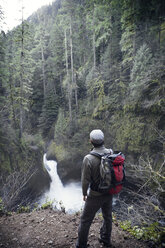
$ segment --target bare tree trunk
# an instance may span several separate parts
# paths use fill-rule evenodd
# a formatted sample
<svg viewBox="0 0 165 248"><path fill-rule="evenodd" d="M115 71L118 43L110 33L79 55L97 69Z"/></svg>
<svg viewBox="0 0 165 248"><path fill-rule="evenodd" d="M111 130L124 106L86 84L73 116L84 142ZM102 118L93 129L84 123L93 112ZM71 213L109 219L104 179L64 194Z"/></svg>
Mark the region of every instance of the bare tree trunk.
<svg viewBox="0 0 165 248"><path fill-rule="evenodd" d="M76 109L78 108L78 104L77 91L77 85L75 80L74 71L73 55L73 46L72 31L72 19L70 15L70 40L71 56L71 67L72 83L72 87L74 86L75 91L75 95Z"/></svg>
<svg viewBox="0 0 165 248"><path fill-rule="evenodd" d="M78 89L76 82L75 83L75 96L76 108L78 111L78 92L77 87Z"/></svg>
<svg viewBox="0 0 165 248"><path fill-rule="evenodd" d="M158 45L159 51L160 53L161 41L161 33L162 29L161 31L161 25L160 18L159 18L158 31Z"/></svg>
<svg viewBox="0 0 165 248"><path fill-rule="evenodd" d="M22 5L22 19L21 36L21 50L20 67L21 67L20 74L20 128L19 132L20 138L22 137L23 129L23 79L24 69L23 65L24 55L24 28L23 11L23 2Z"/></svg>
<svg viewBox="0 0 165 248"><path fill-rule="evenodd" d="M40 27L40 44L41 52L42 68L42 74L43 86L43 90L44 98L45 100L46 92L46 83L45 68L45 63L44 48L44 40L43 42L44 33L42 27ZM41 17L40 19L39 12L37 15L39 23L40 21L41 23Z"/></svg>
<svg viewBox="0 0 165 248"><path fill-rule="evenodd" d="M63 96L62 81L62 76L61 73L59 77L60 83L61 95Z"/></svg>
<svg viewBox="0 0 165 248"><path fill-rule="evenodd" d="M41 35L40 42L41 46L41 50L42 62L42 70L43 82L43 86L44 98L45 100L46 92L46 84L45 69L45 62L44 51L43 44L42 33Z"/></svg>
<svg viewBox="0 0 165 248"><path fill-rule="evenodd" d="M74 76L73 61L73 48L72 33L72 19L70 16L70 42L71 56L71 68L72 82L72 86L74 83Z"/></svg>
<svg viewBox="0 0 165 248"><path fill-rule="evenodd" d="M95 29L93 28L93 66L95 71L96 65L96 48L95 39L96 41L95 33ZM95 18L94 9L93 11L93 26L94 28L95 22Z"/></svg>
<svg viewBox="0 0 165 248"><path fill-rule="evenodd" d="M133 36L133 55L132 53L133 57L134 58L135 58L136 52L136 30Z"/></svg>
<svg viewBox="0 0 165 248"><path fill-rule="evenodd" d="M67 39L66 28L64 32L65 38L65 59L66 65L66 69L67 77L69 75L68 66L68 58L67 45Z"/></svg>
<svg viewBox="0 0 165 248"><path fill-rule="evenodd" d="M67 79L67 83L68 87L67 88L68 98L69 112L69 116L71 122L72 120L72 106L71 102L72 98L72 89L71 87L73 86L70 86L69 77L68 60L68 56L67 43L67 39L66 28L64 32L65 38L65 55L66 67Z"/></svg>
<svg viewBox="0 0 165 248"><path fill-rule="evenodd" d="M14 124L14 128L16 129L17 128L16 115L14 105L13 91L12 82L12 78L10 75L9 85L10 89L10 93L11 105L12 117Z"/></svg>
<svg viewBox="0 0 165 248"><path fill-rule="evenodd" d="M58 95L57 94L55 83L53 83L53 87L54 95Z"/></svg>
<svg viewBox="0 0 165 248"><path fill-rule="evenodd" d="M9 93L10 97L11 105L11 109L13 124L14 128L16 129L18 128L18 124L16 120L16 113L14 105L14 95L13 90L14 92L13 78L12 80L13 71L12 67L10 64L9 70L9 74L10 76L9 81L10 95ZM11 50L13 50L13 42L12 40L11 46ZM9 56L9 59L11 59L11 56Z"/></svg>
<svg viewBox="0 0 165 248"><path fill-rule="evenodd" d="M71 101L72 95L72 91L70 87L68 85L68 97L69 111L69 116L71 122L72 120L72 105Z"/></svg>

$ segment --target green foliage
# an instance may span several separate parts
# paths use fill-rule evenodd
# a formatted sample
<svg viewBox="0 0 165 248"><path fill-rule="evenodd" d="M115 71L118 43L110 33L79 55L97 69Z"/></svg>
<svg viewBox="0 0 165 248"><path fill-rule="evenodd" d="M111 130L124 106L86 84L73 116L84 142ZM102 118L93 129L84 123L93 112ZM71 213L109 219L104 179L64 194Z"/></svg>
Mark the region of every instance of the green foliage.
<svg viewBox="0 0 165 248"><path fill-rule="evenodd" d="M128 27L130 28L125 29L125 31L122 35L122 38L120 42L121 48L122 53L123 51L124 57L123 62L122 60L123 65L131 64L133 61L133 41L135 33L136 32L132 31L133 27Z"/></svg>
<svg viewBox="0 0 165 248"><path fill-rule="evenodd" d="M40 210L38 203L34 203L33 208L32 212L33 211L34 212Z"/></svg>
<svg viewBox="0 0 165 248"><path fill-rule="evenodd" d="M103 216L102 213L98 213L98 217L102 220L103 220Z"/></svg>
<svg viewBox="0 0 165 248"><path fill-rule="evenodd" d="M123 221L125 222L120 222L120 227L125 231L127 231L132 235L138 239L141 239L147 241L152 241L157 244L161 244L161 240L160 239L162 234L164 233L165 229L165 228L161 227L157 222L150 224L152 225L146 226L141 226L143 227L135 226L132 227L132 226L130 221Z"/></svg>
<svg viewBox="0 0 165 248"><path fill-rule="evenodd" d="M114 223L115 224L119 223L117 221L117 217L115 213L113 211L112 213L112 220Z"/></svg>
<svg viewBox="0 0 165 248"><path fill-rule="evenodd" d="M59 103L59 98L56 94L52 94L52 93L53 92L49 91L46 96L43 107L42 113L40 117L39 124L40 127L43 132L44 137L48 135L50 130L56 119L58 114L58 110L60 102Z"/></svg>
<svg viewBox="0 0 165 248"><path fill-rule="evenodd" d="M137 117L133 114L129 113L126 114L128 115L117 115L115 119L115 121L116 125L114 127L116 131L116 135L115 133L116 139L116 148L117 146L120 150L129 151L133 153L140 153L144 148L146 140L145 139L144 133L145 123L142 118Z"/></svg>
<svg viewBox="0 0 165 248"><path fill-rule="evenodd" d="M133 67L131 73L131 79L130 88L133 99L135 99L139 97L139 93L140 95L144 89L145 85L150 81L151 77L151 70L153 66L153 61L152 54L150 51L150 50L146 44L143 44L137 52L134 60Z"/></svg>
<svg viewBox="0 0 165 248"><path fill-rule="evenodd" d="M58 144L58 141L62 139L63 140L64 140L67 133L69 123L69 119L68 116L65 116L63 109L60 108L58 114L58 116L55 126L54 138L57 144Z"/></svg>
<svg viewBox="0 0 165 248"><path fill-rule="evenodd" d="M122 34L120 42L121 48L122 53L123 51L123 57L122 64L129 67L132 64L134 55L134 47L135 31L136 27L134 21L132 20L133 18L134 8L133 3L130 2L132 1L123 1L122 4L122 8L123 10L121 20L123 33Z"/></svg>
<svg viewBox="0 0 165 248"><path fill-rule="evenodd" d="M111 26L112 26L110 18L110 8L109 4L105 5L107 4L101 5L103 4L96 4L94 8L94 16L95 20L94 22L95 26L96 42L96 47L102 46L101 45L106 43L109 39L111 32Z"/></svg>
<svg viewBox="0 0 165 248"><path fill-rule="evenodd" d="M57 158L58 163L59 162L63 160L69 156L69 153L64 145L58 141L57 140L57 144L56 142L52 142L48 149L47 154L49 156L51 156Z"/></svg>
<svg viewBox="0 0 165 248"><path fill-rule="evenodd" d="M28 213L32 210L30 210L30 206L19 206L17 209L17 213Z"/></svg>
<svg viewBox="0 0 165 248"><path fill-rule="evenodd" d="M4 215L9 216L13 215L12 214L12 212L7 211L5 207L5 205L1 197L0 198L0 216Z"/></svg>
<svg viewBox="0 0 165 248"><path fill-rule="evenodd" d="M41 209L52 209L53 207L53 201L49 201L48 198L44 204L42 204Z"/></svg>
<svg viewBox="0 0 165 248"><path fill-rule="evenodd" d="M89 133L94 127L103 129L109 146L138 157L142 152L156 155L163 150L163 144L158 146L159 138L159 132L164 136L164 95L165 91L164 82L165 75L164 64L164 23L163 2L154 0L146 3L128 0L113 0L71 1L61 0L61 2L55 1L52 6L48 6L39 10L25 22L5 35L1 32L0 39L0 152L0 170L4 177L16 170L25 170L35 161L35 155L30 150L38 146L42 151L44 144L43 138L47 142L53 139L48 152L54 156L60 161L67 158L69 153L72 159L76 153L83 155L90 149L88 138ZM21 140L19 134L21 117L23 122ZM21 45L22 37L23 39L23 52ZM24 29L23 38L21 33ZM94 54L96 60L94 64Z"/></svg>
<svg viewBox="0 0 165 248"><path fill-rule="evenodd" d="M0 214L3 214L5 210L4 204L2 200L2 198L0 198Z"/></svg>
<svg viewBox="0 0 165 248"><path fill-rule="evenodd" d="M33 135L26 133L24 133L21 141L23 146L30 146L34 147L32 146L36 147L35 146L41 149L43 149L44 145L44 142L42 137L41 134L37 134Z"/></svg>
<svg viewBox="0 0 165 248"><path fill-rule="evenodd" d="M98 75L98 77L93 79L87 82L87 93L90 99L90 106L92 102L92 106L93 110L92 117L98 119L96 118L101 119L102 115L102 113L104 113L107 107L105 101L104 83L104 82L101 77L101 76ZM88 80L89 80L89 76L88 75ZM91 108L91 106L88 107Z"/></svg>

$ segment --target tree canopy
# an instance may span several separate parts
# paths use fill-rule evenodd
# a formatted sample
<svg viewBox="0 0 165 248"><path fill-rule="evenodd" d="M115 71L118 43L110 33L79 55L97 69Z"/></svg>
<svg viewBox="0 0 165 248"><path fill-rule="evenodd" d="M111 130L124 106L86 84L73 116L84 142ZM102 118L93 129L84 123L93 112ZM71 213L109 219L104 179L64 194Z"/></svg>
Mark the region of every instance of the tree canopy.
<svg viewBox="0 0 165 248"><path fill-rule="evenodd" d="M0 106L0 134L1 140L0 147L2 155L0 159L1 165L4 171L5 157L9 161L11 147L7 145L10 140L22 140L25 135L41 134L46 143L54 138L56 144L74 153L77 149L81 149L83 154L87 143L87 135L94 128L101 128L105 133L107 145L131 155L135 159L146 153L156 156L157 152L163 154L163 143L159 136L164 136L164 111L165 104L164 100L165 56L165 5L163 1L154 1L124 0L120 1L114 0L106 0L102 1L92 0L88 1L84 0L75 1L57 0L50 5L44 6L26 20L22 19L22 24L7 33L1 32L0 39L0 97L1 101ZM7 168L12 167L10 161Z"/></svg>

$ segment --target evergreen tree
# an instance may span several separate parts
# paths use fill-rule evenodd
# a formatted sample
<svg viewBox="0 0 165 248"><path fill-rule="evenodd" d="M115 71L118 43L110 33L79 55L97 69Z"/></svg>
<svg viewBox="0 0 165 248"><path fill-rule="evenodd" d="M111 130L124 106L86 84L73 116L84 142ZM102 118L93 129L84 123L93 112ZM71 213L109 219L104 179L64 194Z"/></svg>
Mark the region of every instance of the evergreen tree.
<svg viewBox="0 0 165 248"><path fill-rule="evenodd" d="M163 54L164 48L164 4L160 1L136 1L124 0L120 1L114 0L67 1L63 0L58 0L50 6L46 6L40 9L27 20L28 27L24 20L22 24L7 34L7 56L8 70L4 72L4 82L3 89L9 97L8 105L9 119L14 129L35 133L41 131L46 136L52 137L55 128L57 132L62 119L68 123L68 133L63 131L62 138L66 133L66 138L76 136L76 133L104 124L104 129L111 133L111 125L113 128L114 141L116 136L124 135L123 141L127 138L126 133L131 126L126 120L127 114L139 122L139 134L149 127L149 123L140 122L144 117L145 109L149 109L154 116L157 110L157 119L162 120L163 102L162 98L164 86ZM82 123L87 123L87 128L82 127ZM118 127L113 126L115 122L119 123ZM123 126L129 127L124 131ZM157 122L152 125L156 128ZM140 123L144 124L142 130ZM19 123L22 118L22 125ZM5 62L1 63L6 66Z"/></svg>
<svg viewBox="0 0 165 248"><path fill-rule="evenodd" d="M0 76L0 151L2 152L2 156L1 159L3 160L2 158L6 149L6 142L7 140L6 133L5 131L8 125L8 114L9 114L7 106L7 102L6 95L7 97L6 86L6 74L5 55L5 50L6 38L3 32L1 32L0 37Z"/></svg>
<svg viewBox="0 0 165 248"><path fill-rule="evenodd" d="M131 95L132 96L134 100L138 98L141 93L142 95L142 93L151 79L152 72L152 68L154 65L153 61L153 56L150 50L147 46L146 44L143 44L137 52L134 60L133 67L131 73L131 81L130 85Z"/></svg>
<svg viewBox="0 0 165 248"><path fill-rule="evenodd" d="M56 120L58 114L58 110L60 103L58 95L57 96L54 92L53 94L53 90L51 86L51 84L49 89L47 86L47 89L45 97L44 105L43 106L41 115L39 121L39 127L41 128L43 135L46 139L47 135L50 139L53 134L53 132L52 128L54 127L53 125Z"/></svg>
<svg viewBox="0 0 165 248"><path fill-rule="evenodd" d="M19 128L20 136L22 136L23 130L27 128L27 123L25 124L27 117L29 109L29 99L32 93L31 80L33 71L30 54L30 47L28 41L30 44L30 36L28 30L28 25L23 21L21 26L17 29L14 30L7 36L12 39L8 39L8 46L7 57L9 76L8 74L9 87L8 89L11 101L11 119L15 128Z"/></svg>

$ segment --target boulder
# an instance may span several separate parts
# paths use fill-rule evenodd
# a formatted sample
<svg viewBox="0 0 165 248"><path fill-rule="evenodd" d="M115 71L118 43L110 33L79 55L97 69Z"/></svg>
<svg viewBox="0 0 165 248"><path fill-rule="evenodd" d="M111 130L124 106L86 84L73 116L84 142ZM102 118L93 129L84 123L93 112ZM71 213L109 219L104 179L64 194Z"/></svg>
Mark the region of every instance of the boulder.
<svg viewBox="0 0 165 248"><path fill-rule="evenodd" d="M67 158L57 163L57 172L60 178L64 184L71 180L73 180L80 181L81 177L81 167L83 159L82 155L75 154L75 155L70 158L67 159Z"/></svg>

